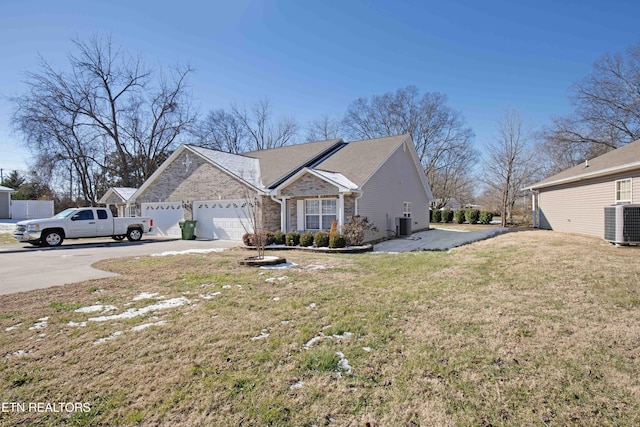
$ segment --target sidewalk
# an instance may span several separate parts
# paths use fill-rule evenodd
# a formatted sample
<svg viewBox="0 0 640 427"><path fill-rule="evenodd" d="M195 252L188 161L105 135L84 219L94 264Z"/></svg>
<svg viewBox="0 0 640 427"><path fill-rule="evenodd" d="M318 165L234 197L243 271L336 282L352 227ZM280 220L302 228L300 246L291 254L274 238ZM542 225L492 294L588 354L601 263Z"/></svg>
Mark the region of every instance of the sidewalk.
<svg viewBox="0 0 640 427"><path fill-rule="evenodd" d="M414 233L408 238L399 238L378 243L374 245L374 251L379 252L404 252L430 250L437 251L445 251L459 246L490 238L508 231L508 228L493 228L474 231L464 231L437 229L432 229L425 231Z"/></svg>

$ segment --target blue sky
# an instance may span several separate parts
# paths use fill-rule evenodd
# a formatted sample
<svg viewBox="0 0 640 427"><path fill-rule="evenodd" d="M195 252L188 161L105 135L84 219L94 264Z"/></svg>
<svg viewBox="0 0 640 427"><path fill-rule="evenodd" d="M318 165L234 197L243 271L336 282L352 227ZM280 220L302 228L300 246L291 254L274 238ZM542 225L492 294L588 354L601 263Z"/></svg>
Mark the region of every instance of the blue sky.
<svg viewBox="0 0 640 427"><path fill-rule="evenodd" d="M545 125L551 117L571 112L568 96L571 84L591 72L593 62L606 53L623 52L628 46L640 42L636 21L640 13L640 2L621 0L599 1L501 1L410 1L303 0L261 1L172 1L122 0L97 1L3 0L0 26L0 168L26 170L31 158L17 135L12 134L9 124L12 106L7 98L24 92L24 71L36 70L39 54L57 68L66 68L73 37L86 38L94 34L111 34L113 42L132 52L141 52L150 65L190 64L197 71L189 78L196 103L203 113L235 102L249 104L266 97L270 99L277 115L290 115L303 123L325 114L341 117L352 100L392 91L411 84L424 91L448 94L450 106L462 112L475 132L477 147L490 142L498 119L506 108L517 108L537 126Z"/></svg>

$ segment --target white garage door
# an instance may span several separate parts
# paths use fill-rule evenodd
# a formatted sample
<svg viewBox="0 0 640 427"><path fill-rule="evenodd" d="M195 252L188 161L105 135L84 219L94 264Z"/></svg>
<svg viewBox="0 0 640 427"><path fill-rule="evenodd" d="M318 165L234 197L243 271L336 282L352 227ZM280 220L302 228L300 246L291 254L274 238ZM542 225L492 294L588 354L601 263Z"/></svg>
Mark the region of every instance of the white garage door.
<svg viewBox="0 0 640 427"><path fill-rule="evenodd" d="M214 201L194 201L194 219L197 220L195 233L198 238L218 239L227 240L241 240L244 233L253 230L248 219L250 211L243 200L216 200Z"/></svg>
<svg viewBox="0 0 640 427"><path fill-rule="evenodd" d="M163 202L159 203L141 203L142 216L153 218L153 230L149 235L173 237L181 237L181 230L178 222L184 218L184 214L182 204L181 202Z"/></svg>

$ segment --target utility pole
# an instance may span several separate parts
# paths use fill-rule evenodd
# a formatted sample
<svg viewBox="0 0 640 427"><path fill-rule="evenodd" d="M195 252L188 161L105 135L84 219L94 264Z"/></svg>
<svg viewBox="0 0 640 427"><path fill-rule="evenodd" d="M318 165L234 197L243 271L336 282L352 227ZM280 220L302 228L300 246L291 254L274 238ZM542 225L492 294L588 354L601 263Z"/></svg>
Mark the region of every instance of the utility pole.
<svg viewBox="0 0 640 427"><path fill-rule="evenodd" d="M2 167L1 169L0 167L0 183L4 182L3 171Z"/></svg>

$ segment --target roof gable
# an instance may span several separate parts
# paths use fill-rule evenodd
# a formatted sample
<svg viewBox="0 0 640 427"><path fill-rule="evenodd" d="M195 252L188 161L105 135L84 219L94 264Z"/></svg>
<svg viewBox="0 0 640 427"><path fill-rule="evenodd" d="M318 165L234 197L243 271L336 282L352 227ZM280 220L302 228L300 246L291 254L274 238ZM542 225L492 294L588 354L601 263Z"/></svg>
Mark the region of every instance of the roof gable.
<svg viewBox="0 0 640 427"><path fill-rule="evenodd" d="M587 179L610 175L632 169L636 169L640 168L640 139L619 148L592 159L554 175L525 188L530 190L579 181Z"/></svg>
<svg viewBox="0 0 640 427"><path fill-rule="evenodd" d="M276 148L243 153L244 156L250 157L258 160L263 184L268 188L287 178L302 168L308 166L315 160L329 153L344 141L341 138L329 140L305 143Z"/></svg>

